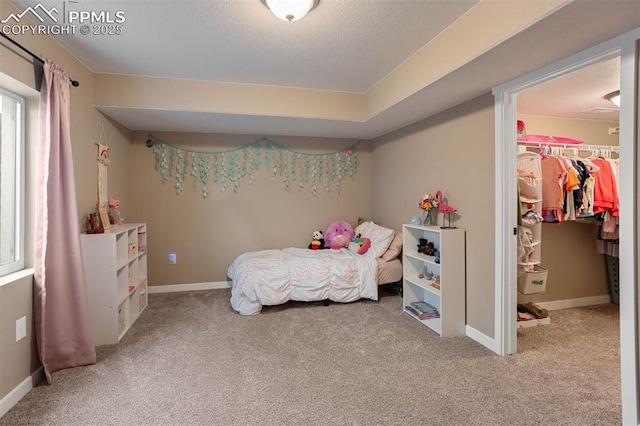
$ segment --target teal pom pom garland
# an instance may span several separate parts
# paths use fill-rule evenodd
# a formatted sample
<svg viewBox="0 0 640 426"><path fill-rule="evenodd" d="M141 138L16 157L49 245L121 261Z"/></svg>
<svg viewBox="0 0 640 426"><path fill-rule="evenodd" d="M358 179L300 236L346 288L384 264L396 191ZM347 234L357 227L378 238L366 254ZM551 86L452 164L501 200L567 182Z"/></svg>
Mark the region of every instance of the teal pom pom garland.
<svg viewBox="0 0 640 426"><path fill-rule="evenodd" d="M317 197L318 186L322 186L326 192L330 192L331 184L335 182L336 192L340 193L342 180L346 176L353 177L357 172L357 144L344 150L330 153L313 154L294 151L265 138L235 149L212 152L197 151L178 147L154 136L150 136L154 143L155 169L159 171L164 183L171 178L175 179L176 195L182 193L186 176L193 178L193 188L195 192L197 180L202 184L202 195L205 199L209 194L208 183L220 184L222 193L231 185L235 194L242 178L246 177L250 186L255 179L255 173L263 162L273 181L278 176L282 181L285 190L290 193L291 185L297 184L298 192L309 186L311 193Z"/></svg>

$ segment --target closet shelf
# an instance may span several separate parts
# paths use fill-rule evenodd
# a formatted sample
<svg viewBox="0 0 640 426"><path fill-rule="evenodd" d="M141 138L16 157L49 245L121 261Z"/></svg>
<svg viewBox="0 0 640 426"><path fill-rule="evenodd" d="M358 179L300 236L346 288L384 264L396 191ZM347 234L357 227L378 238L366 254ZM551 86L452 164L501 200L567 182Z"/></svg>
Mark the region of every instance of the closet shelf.
<svg viewBox="0 0 640 426"><path fill-rule="evenodd" d="M551 321L549 317L546 318L518 321L517 322L517 327L520 328L527 328L531 327L549 325Z"/></svg>

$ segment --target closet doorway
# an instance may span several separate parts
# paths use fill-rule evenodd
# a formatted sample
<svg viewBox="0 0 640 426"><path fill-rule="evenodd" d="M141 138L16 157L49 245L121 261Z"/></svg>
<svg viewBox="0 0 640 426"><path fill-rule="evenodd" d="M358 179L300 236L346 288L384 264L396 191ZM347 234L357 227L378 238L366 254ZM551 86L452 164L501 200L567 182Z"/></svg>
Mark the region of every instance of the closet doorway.
<svg viewBox="0 0 640 426"><path fill-rule="evenodd" d="M522 223L519 227L517 270L517 352L525 357L529 354L543 353L551 365L561 366L557 379L578 377L585 371L598 385L599 408L620 416L620 357L618 270L617 217L617 186L619 147L619 109L603 96L620 89L620 58L616 57L589 66L517 94L517 117L522 131L518 138L516 155ZM604 204L605 194L612 203L604 222L605 213L596 213ZM563 175L552 186L554 172ZM595 186L607 193L589 191ZM612 228L610 233L604 232L610 224ZM585 411L595 408L585 404Z"/></svg>
<svg viewBox="0 0 640 426"><path fill-rule="evenodd" d="M614 303L606 310L611 314L618 302L618 237L617 217L618 211L619 107L604 97L620 88L620 58L616 57L586 67L517 94L518 135L516 160L519 178L521 224L518 229L517 277L518 335L531 335L524 329L550 324L554 310ZM562 174L560 185L551 185L553 171ZM592 310L596 319L598 310ZM594 200L594 184L597 188Z"/></svg>
<svg viewBox="0 0 640 426"><path fill-rule="evenodd" d="M553 81L579 70L620 57L620 91L631 95L623 95L620 111L620 156L625 159L620 166L620 198L625 200L620 211L620 302L620 356L623 424L638 424L639 416L638 332L637 235L637 190L638 186L637 157L638 131L637 125L638 109L637 101L638 75L638 42L640 31L635 30L494 89L496 101L496 278L495 352L505 355L517 352L517 331L516 318L517 292L515 284L517 277L517 207L518 198L516 190L517 176L516 147L515 143L518 95L536 86Z"/></svg>

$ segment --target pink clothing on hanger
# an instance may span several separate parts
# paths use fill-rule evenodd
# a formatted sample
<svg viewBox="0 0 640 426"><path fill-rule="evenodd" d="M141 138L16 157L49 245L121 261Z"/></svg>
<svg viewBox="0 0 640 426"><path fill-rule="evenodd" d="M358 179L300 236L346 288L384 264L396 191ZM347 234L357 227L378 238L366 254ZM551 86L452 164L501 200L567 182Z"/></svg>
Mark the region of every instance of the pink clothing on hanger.
<svg viewBox="0 0 640 426"><path fill-rule="evenodd" d="M564 205L564 182L566 177L567 171L566 167L561 160L554 156L547 156L541 160L542 166L542 191L543 199L542 208L544 209L553 210L562 209Z"/></svg>
<svg viewBox="0 0 640 426"><path fill-rule="evenodd" d="M616 180L611 166L607 160L599 158L595 158L591 161L600 169L591 173L595 178L593 206L593 214L608 211L610 211L612 217L616 217L619 215L618 198Z"/></svg>

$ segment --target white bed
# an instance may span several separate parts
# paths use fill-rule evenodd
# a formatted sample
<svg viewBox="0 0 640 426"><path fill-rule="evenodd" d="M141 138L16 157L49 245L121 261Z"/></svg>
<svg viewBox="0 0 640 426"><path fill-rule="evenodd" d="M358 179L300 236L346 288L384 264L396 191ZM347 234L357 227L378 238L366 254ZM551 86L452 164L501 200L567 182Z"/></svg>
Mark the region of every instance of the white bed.
<svg viewBox="0 0 640 426"><path fill-rule="evenodd" d="M260 313L263 306L279 305L291 300L298 301L318 301L325 300L344 303L363 299L378 300L378 285L398 283L402 280L402 266L399 259L402 246L402 232L381 226L366 221L359 224L357 230L362 231L364 236L371 239L373 250L369 249L365 255L360 255L345 248L339 249L311 250L304 248L291 248L255 251L242 254L237 257L228 269L227 274L232 283L231 305L233 309L243 315L252 315Z"/></svg>
<svg viewBox="0 0 640 426"><path fill-rule="evenodd" d="M337 302L349 302L364 298L377 300L378 296L378 266L376 259L351 252L347 249L333 250L312 250L300 248L286 248L281 250L264 250L245 253L237 257L228 269L228 275L232 281L232 289L231 304L233 309L243 315L251 315L260 313L263 305L280 305L290 300L305 301L329 300Z"/></svg>

